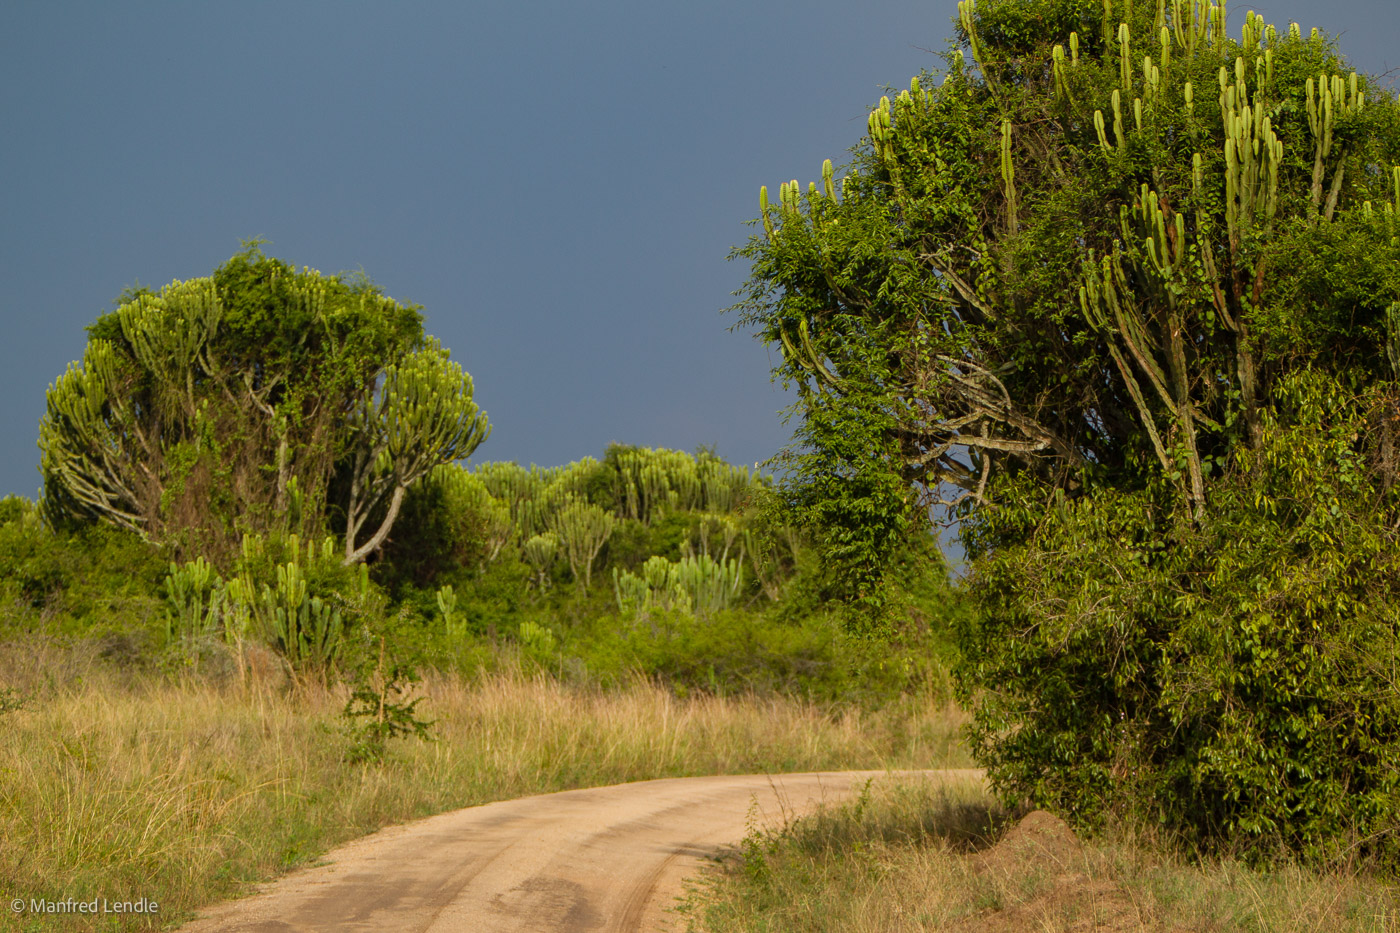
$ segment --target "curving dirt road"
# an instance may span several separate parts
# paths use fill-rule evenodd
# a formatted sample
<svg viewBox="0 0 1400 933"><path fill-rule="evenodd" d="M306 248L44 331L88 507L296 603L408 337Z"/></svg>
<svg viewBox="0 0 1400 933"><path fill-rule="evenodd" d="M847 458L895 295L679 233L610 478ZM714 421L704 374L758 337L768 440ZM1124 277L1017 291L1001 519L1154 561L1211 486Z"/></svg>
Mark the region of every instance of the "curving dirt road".
<svg viewBox="0 0 1400 933"><path fill-rule="evenodd" d="M842 798L871 777L924 774L935 780L981 780L978 771L881 772L869 771L665 779L528 797L460 810L384 830L329 853L326 864L292 873L253 896L209 909L204 917L182 928L187 933L330 931L514 933L634 933L668 929L669 908L681 892L683 879L696 873L704 860L741 841L752 823L772 826L787 817Z"/></svg>

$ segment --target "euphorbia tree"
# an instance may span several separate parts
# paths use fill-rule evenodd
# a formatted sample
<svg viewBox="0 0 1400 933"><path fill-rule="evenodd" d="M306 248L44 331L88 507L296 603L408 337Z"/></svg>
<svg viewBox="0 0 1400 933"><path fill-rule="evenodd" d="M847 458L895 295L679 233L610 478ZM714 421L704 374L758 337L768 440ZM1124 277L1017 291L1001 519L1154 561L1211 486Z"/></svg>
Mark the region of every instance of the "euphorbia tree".
<svg viewBox="0 0 1400 933"><path fill-rule="evenodd" d="M344 518L347 562L361 561L382 544L394 521L404 491L435 465L468 455L487 435L486 418L472 402L472 381L435 341L425 340L418 309L393 301L369 283L298 270L251 247L204 278L170 284L158 292L136 289L90 327L85 355L50 387L40 433L45 510L51 522L100 520L218 559L230 555L242 533L279 529L314 534ZM376 531L361 543L360 532L373 518Z"/></svg>
<svg viewBox="0 0 1400 933"><path fill-rule="evenodd" d="M760 194L765 233L738 252L754 264L747 299L736 308L785 354L778 373L803 389L804 409L860 406L887 417L893 464L906 479L983 502L998 469L1029 471L1055 485L1079 487L1088 475L1124 479L1156 464L1197 514L1207 504L1203 478L1237 443L1258 444L1260 408L1279 376L1305 362L1329 369L1360 364L1375 377L1389 377L1387 309L1400 295L1392 232L1400 189L1400 134L1395 103L1345 66L1322 36L1274 30L1251 13L1238 42L1226 35L1223 7L1192 0L984 0L962 3L958 32L976 67L955 56L941 81L925 76L875 109L850 174L839 182L829 161L818 184L784 183L775 202ZM1346 285L1317 266L1341 248L1368 253L1366 300L1348 294L1346 319L1318 306Z"/></svg>
<svg viewBox="0 0 1400 933"><path fill-rule="evenodd" d="M825 533L832 576L876 610L882 568L913 514L913 489L960 515L980 614L965 632L964 698L975 708L974 747L999 786L1090 820L1115 804L1133 805L1206 841L1236 836L1327 854L1350 838L1400 857L1400 686L1385 665L1400 647L1392 609L1400 597L1396 437L1400 408L1400 106L1347 66L1326 36L1292 27L1276 30L1251 13L1232 37L1223 4L1185 0L963 0L947 70L878 103L846 178L828 162L819 181L760 193L762 232L738 253L753 263L742 318L784 353L777 373L801 390L790 502Z"/></svg>

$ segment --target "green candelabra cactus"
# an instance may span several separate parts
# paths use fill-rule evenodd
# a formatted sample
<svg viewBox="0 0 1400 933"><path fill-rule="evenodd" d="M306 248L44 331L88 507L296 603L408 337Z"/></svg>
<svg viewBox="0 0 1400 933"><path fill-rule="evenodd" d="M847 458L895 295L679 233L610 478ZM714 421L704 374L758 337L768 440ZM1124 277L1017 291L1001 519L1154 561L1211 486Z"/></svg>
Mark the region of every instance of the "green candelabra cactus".
<svg viewBox="0 0 1400 933"><path fill-rule="evenodd" d="M699 480L702 487L702 507L708 512L724 513L737 511L744 505L757 482L757 478L748 467L729 464L715 458L707 460L698 466Z"/></svg>
<svg viewBox="0 0 1400 933"><path fill-rule="evenodd" d="M1052 76L1055 88L1057 101L1064 102L1069 102L1071 97L1066 68L1065 47L1061 44L1056 44L1052 51Z"/></svg>
<svg viewBox="0 0 1400 933"><path fill-rule="evenodd" d="M483 463L475 466L472 472L483 482L492 496L506 504L509 510L513 527L518 527L520 523L518 515L521 503L534 498L544 483L538 469L526 469L513 461Z"/></svg>
<svg viewBox="0 0 1400 933"><path fill-rule="evenodd" d="M1221 326L1234 337L1238 390L1251 436L1259 435L1257 376L1246 315L1229 300L1228 294L1256 292L1263 282L1243 281L1220 288L1222 267L1245 276L1240 259L1249 231L1271 232L1280 209L1280 178L1286 164L1285 144L1273 119L1278 112L1274 53L1280 34L1251 12L1244 25L1236 54L1218 69L1221 136L1215 137L1196 120L1196 89L1172 55L1174 46L1186 60L1207 48L1225 49L1224 9L1200 0L1173 0L1169 24L1163 2L1157 21L1161 50L1157 62L1145 55L1141 67L1142 96L1133 99L1134 129L1147 150L1167 145L1168 125L1180 127L1195 145L1219 144L1219 161L1208 162L1200 150L1191 155L1190 202L1167 203L1158 174L1120 214L1121 244L1086 260L1080 298L1086 321L1107 339L1107 348L1157 458L1168 475L1180 477L1183 491L1198 516L1204 507L1205 491L1198 435L1203 428L1218 433L1222 427L1202 413L1188 336L1196 328ZM1304 97L1312 143L1312 222L1332 221L1344 184L1346 154L1334 131L1339 121L1362 112L1365 91L1354 73L1349 79L1327 74L1306 80ZM1122 23L1117 31L1119 86L1111 92L1114 140L1110 143L1103 111L1096 111L1094 125L1100 147L1106 154L1126 154L1131 138L1122 114L1124 95L1134 92L1130 30ZM1224 255L1212 239L1217 215L1225 221ZM1178 97L1179 113L1173 118L1163 108ZM1290 30L1290 41L1302 40L1296 27Z"/></svg>
<svg viewBox="0 0 1400 933"><path fill-rule="evenodd" d="M774 212L782 222L801 222L803 197L799 181L793 180L779 184L777 205L770 203L767 185L760 187L759 196L760 217L767 237L771 240L776 236L778 228L774 221ZM819 225L824 223L829 213L829 205L839 203L838 188L834 166L830 159L825 159L822 166L820 188L816 182L809 182L806 197L810 216L813 222ZM916 94L920 93L917 78L911 83ZM908 98L910 93L904 92L900 98Z"/></svg>
<svg viewBox="0 0 1400 933"><path fill-rule="evenodd" d="M523 652L537 662L546 663L552 659L558 648L558 639L554 632L548 627L532 620L524 620L519 625L518 636Z"/></svg>
<svg viewBox="0 0 1400 933"><path fill-rule="evenodd" d="M533 464L528 469L513 463L487 463L477 466L474 471L491 494L507 507L512 538L521 547L531 538L541 534L549 528L553 516L571 500L585 498L590 484L599 471L599 461L592 457L585 457L564 467L541 468Z"/></svg>
<svg viewBox="0 0 1400 933"><path fill-rule="evenodd" d="M410 374L432 368L414 348L423 345L418 313L364 287L288 266L251 247L204 278L173 282L156 292L137 288L94 324L85 355L52 385L40 430L45 514L54 521L104 520L190 555L200 553L220 564L237 550L240 532L315 529L323 523L334 476L353 473L352 524L363 520L383 474L403 473L403 427L413 427L430 460L432 445L453 438L435 429L431 412L459 404L461 381L435 380L445 397L432 404ZM392 384L379 430L368 430L360 417L348 417L386 378ZM229 311L257 306L258 314Z"/></svg>
<svg viewBox="0 0 1400 933"><path fill-rule="evenodd" d="M664 610L677 609L688 612L692 609L691 596L680 581L678 565L660 556L653 556L644 563L636 574L614 567L614 591L620 610L624 616L632 616L654 609Z"/></svg>
<svg viewBox="0 0 1400 933"><path fill-rule="evenodd" d="M167 644L179 644L188 650L203 638L220 632L228 611L228 597L223 579L202 556L183 565L172 562L164 584L167 605L166 632Z"/></svg>
<svg viewBox="0 0 1400 933"><path fill-rule="evenodd" d="M1131 33L1129 25L1125 22L1119 24L1117 36L1119 49L1119 88L1126 93L1130 93L1133 87L1131 49Z"/></svg>
<svg viewBox="0 0 1400 933"><path fill-rule="evenodd" d="M615 525L615 516L599 507L580 500L571 498L563 507L549 517L550 531L557 536L574 578L586 592L591 582L591 574L594 561L611 534Z"/></svg>
<svg viewBox="0 0 1400 933"><path fill-rule="evenodd" d="M649 524L668 511L697 509L703 506L706 493L706 480L701 467L692 456L684 452L664 449L633 448L617 452L617 498L622 516Z"/></svg>
<svg viewBox="0 0 1400 933"><path fill-rule="evenodd" d="M1284 156L1284 145L1275 132L1259 95L1266 93L1272 75L1265 72L1263 86L1251 97L1247 81L1244 58L1236 58L1235 83L1227 86L1228 77L1225 68L1221 69L1221 105L1224 128L1225 184L1225 213L1231 242L1238 245L1242 231L1251 227L1257 214L1263 214L1266 229L1271 228L1277 211L1279 170Z"/></svg>
<svg viewBox="0 0 1400 933"><path fill-rule="evenodd" d="M527 561L535 571L534 583L541 590L548 589L551 571L557 560L560 548L560 540L557 534L549 531L532 536L525 541L523 549Z"/></svg>
<svg viewBox="0 0 1400 933"><path fill-rule="evenodd" d="M678 582L690 596L691 604L698 613L707 614L725 609L732 605L741 593L744 575L741 562L737 559L717 561L704 555L682 558L677 566Z"/></svg>
<svg viewBox="0 0 1400 933"><path fill-rule="evenodd" d="M212 279L202 278L186 282L176 281L162 289L159 294L144 294L119 308L118 315L122 333L138 363L157 380L167 397L176 399L192 418L196 407L195 386L196 369L208 374L214 369L204 352L222 317L222 308Z"/></svg>
<svg viewBox="0 0 1400 933"><path fill-rule="evenodd" d="M742 592L743 571L740 559L715 560L706 555L687 556L675 562L656 555L644 563L637 574L614 568L614 589L620 611L629 616L652 609L674 609L706 615L730 607Z"/></svg>
<svg viewBox="0 0 1400 933"><path fill-rule="evenodd" d="M459 644L467 639L467 621L466 616L456 613L457 599L454 588L450 585L443 585L436 593L436 603L446 636L451 642Z"/></svg>
<svg viewBox="0 0 1400 933"><path fill-rule="evenodd" d="M649 589L642 577L623 571L618 567L613 567L614 591L619 610L625 616L631 616L646 609Z"/></svg>
<svg viewBox="0 0 1400 933"><path fill-rule="evenodd" d="M168 640L192 650L202 639L220 635L229 646L240 647L250 633L267 640L297 670L324 674L340 655L344 640L345 610L362 610L370 594L368 568L361 564L352 574L351 592L316 592L318 581L329 574L344 575L334 538L306 542L304 548L298 536L292 533L277 542L282 560L272 558L266 539L252 535L244 536L238 574L227 581L202 557L181 565L173 562L165 580ZM456 602L449 588L445 598L449 601L448 615ZM275 583L266 580L269 570L274 575ZM444 595L439 592L439 607L443 606Z"/></svg>
<svg viewBox="0 0 1400 933"><path fill-rule="evenodd" d="M879 106L868 117L868 133L877 158L886 163L893 163L895 159L894 142L894 129L891 117L891 106L888 96L882 96Z"/></svg>
<svg viewBox="0 0 1400 933"><path fill-rule="evenodd" d="M88 344L81 364L75 363L48 388L46 413L40 424L41 470L55 481L46 480L45 511L50 521L59 521L76 506L94 512L113 524L144 535L150 518L142 506L129 465L141 446L142 436L126 429L135 423L127 388L135 377L122 364L122 360L109 340L95 339Z"/></svg>
<svg viewBox="0 0 1400 933"><path fill-rule="evenodd" d="M507 503L493 495L488 485L481 476L455 464L441 464L430 473L428 480L441 490L448 515L456 516L463 527L456 529L458 533L476 540L482 548L483 564L489 564L495 561L504 547L511 539L513 530L511 508Z"/></svg>
<svg viewBox="0 0 1400 933"><path fill-rule="evenodd" d="M1357 73L1353 72L1346 81L1338 75L1319 75L1317 79L1308 78L1306 84L1306 104L1310 129L1314 139L1314 157L1311 190L1315 224L1319 217L1331 222L1335 213L1345 177L1345 147L1341 146L1334 157L1334 132L1338 119L1353 116L1362 111L1366 97L1360 87ZM1329 158L1335 163L1332 180L1324 203L1323 192Z"/></svg>
<svg viewBox="0 0 1400 933"><path fill-rule="evenodd" d="M335 539L329 538L303 543L292 533L276 543L282 559L273 558L267 541L259 536L245 535L238 577L227 584L230 598L245 607L252 622L295 669L324 675L341 655L345 636L345 610L362 611L371 593L367 566L361 563L352 570L344 570ZM349 592L315 592L312 580L351 573ZM267 582L263 572L271 559L276 583Z"/></svg>

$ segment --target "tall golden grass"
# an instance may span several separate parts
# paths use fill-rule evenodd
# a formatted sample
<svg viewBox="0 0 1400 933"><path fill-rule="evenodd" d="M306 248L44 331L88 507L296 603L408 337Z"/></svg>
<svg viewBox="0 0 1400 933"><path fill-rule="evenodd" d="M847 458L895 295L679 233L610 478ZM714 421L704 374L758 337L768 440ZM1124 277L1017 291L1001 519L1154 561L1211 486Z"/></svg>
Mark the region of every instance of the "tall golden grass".
<svg viewBox="0 0 1400 933"><path fill-rule="evenodd" d="M123 677L65 656L23 656L0 654L2 679L32 695L25 708L0 717L0 930L156 929L309 859L346 840L389 824L450 809L539 792L668 776L821 769L958 767L967 765L956 735L962 716L929 697L875 713L835 712L783 697L679 698L645 681L609 693L570 687L544 677L505 673L469 682L435 678L422 685L421 715L434 720L434 742L399 741L383 763L356 765L344 759L350 742L340 717L345 691L286 687L255 681L222 685L154 677ZM156 901L157 916L41 916L9 910L10 900L62 901Z"/></svg>

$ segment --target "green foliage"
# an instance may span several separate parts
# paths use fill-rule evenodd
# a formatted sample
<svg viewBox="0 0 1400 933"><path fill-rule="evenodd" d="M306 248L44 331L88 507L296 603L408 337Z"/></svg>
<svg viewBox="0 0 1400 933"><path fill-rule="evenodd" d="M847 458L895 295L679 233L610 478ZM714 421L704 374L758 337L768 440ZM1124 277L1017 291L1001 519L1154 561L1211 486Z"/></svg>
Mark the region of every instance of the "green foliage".
<svg viewBox="0 0 1400 933"><path fill-rule="evenodd" d="M533 573L531 567L522 560L514 549L509 549L483 571L461 575L457 609L470 633L495 638L513 630L518 625L518 617L528 598L528 584Z"/></svg>
<svg viewBox="0 0 1400 933"><path fill-rule="evenodd" d="M20 711L28 707L31 698L14 688L4 686L0 691L0 716Z"/></svg>
<svg viewBox="0 0 1400 933"><path fill-rule="evenodd" d="M1400 155L1400 125L1391 99L1368 102L1366 80L1352 78L1324 40L1282 36L1250 18L1240 43L1223 36L1221 12L1189 4L1144 5L1118 30L1117 14L1089 27L1083 5L1045 0L963 3L960 27L980 66L969 72L953 56L944 83L920 80L873 111L870 136L838 190L833 177L804 197L796 183L784 185L776 206L761 197L765 232L736 253L753 264L741 319L784 353L777 374L800 388L796 486L811 492L794 506L835 531L831 564L855 602L877 605L878 553L901 540L897 490L913 485L964 510L988 500L1001 473L1031 472L1040 483L1072 491L1090 480L1140 486L1151 472L1168 476L1189 509L1203 510L1207 474L1236 443L1258 444L1260 405L1289 366L1357 361L1377 377L1389 371L1375 340L1398 283L1372 278L1379 289L1343 298L1315 269L1343 270L1362 251L1385 269L1395 214L1392 167ZM1327 340L1296 346L1287 337L1339 317L1342 306L1350 328L1326 328ZM1067 58L1065 28L1083 28ZM1272 346L1292 346L1286 361L1265 353ZM1304 288L1319 298L1298 309L1296 298ZM1114 41L1089 43L1094 31Z"/></svg>
<svg viewBox="0 0 1400 933"><path fill-rule="evenodd" d="M129 637L141 642L158 639L165 619L157 588L166 569L157 551L131 534L108 526L56 531L45 525L32 505L27 505L21 519L0 524L0 627L8 631L47 631L55 633Z"/></svg>
<svg viewBox="0 0 1400 933"><path fill-rule="evenodd" d="M35 514L34 505L23 497L11 495L0 498L0 526L13 522L23 521L26 517Z"/></svg>
<svg viewBox="0 0 1400 933"><path fill-rule="evenodd" d="M783 599L787 584L795 574L800 555L804 549L803 538L791 522L791 516L784 514L783 503L773 490L765 488L755 492L745 513L746 526L743 530L744 546L761 592L771 601L778 602Z"/></svg>
<svg viewBox="0 0 1400 933"><path fill-rule="evenodd" d="M425 698L410 696L420 679L411 665L393 660L386 661L387 650L385 637L379 639L377 661L361 668L351 688L351 694L342 713L351 743L345 754L347 761L364 764L381 762L386 757L388 744L392 739L404 737L431 738L430 728L434 723L418 718L417 706Z"/></svg>
<svg viewBox="0 0 1400 933"><path fill-rule="evenodd" d="M887 641L856 638L840 631L822 611L827 582L804 535L782 516L768 484L704 451L696 455L613 446L601 462L588 458L560 468L494 463L476 465L469 474L484 487L490 510L510 515L508 530L490 533L501 545L495 561L483 558L481 523L468 522L463 561L439 555L429 590L399 576L393 586L407 638L422 647L430 664L466 671L523 664L591 683L614 684L638 673L664 680L680 691L784 690L835 700L844 694L861 702L882 702L914 688L947 691L949 593L941 560L926 535L901 548L885 589L902 625L885 632ZM617 463L663 466L681 479L647 501L667 503L629 514ZM406 534L459 513L442 487L445 474L462 478L460 467L444 467L408 499L416 518ZM589 554L612 577L612 591L587 590ZM418 542L445 541L435 530L390 545L387 564ZM574 538L574 563L569 562L570 531L565 524L588 516L600 526ZM374 569L377 580L394 581L399 567L380 565ZM676 491L689 486L694 494L687 500ZM557 586L571 576L580 586Z"/></svg>
<svg viewBox="0 0 1400 933"><path fill-rule="evenodd" d="M509 503L493 496L481 475L455 464L442 464L408 491L392 538L386 542L376 575L396 589L402 585L427 586L460 567L481 568L497 559L503 549L513 538Z"/></svg>
<svg viewBox="0 0 1400 933"><path fill-rule="evenodd" d="M1029 487L977 520L978 547L997 546L979 561L973 589L984 612L963 626L966 698L977 713L972 742L1000 787L1094 823L1123 810L1163 822L1203 846L1271 851L1279 845L1322 858L1400 855L1394 820L1400 797L1400 714L1392 660L1400 650L1400 567L1394 561L1396 497L1379 489L1366 462L1367 411L1394 412L1394 396L1356 396L1325 376L1306 372L1281 384L1258 450L1243 450L1218 484L1205 522L1162 524L1172 514L1170 490L1104 491L1076 499L1058 498L1046 509Z"/></svg>
<svg viewBox="0 0 1400 933"><path fill-rule="evenodd" d="M619 519L607 547L608 560L615 566L635 570L653 555L675 560L683 556L689 543L695 538L699 529L699 518L692 513L676 512L657 519L650 526L634 519Z"/></svg>
<svg viewBox="0 0 1400 933"><path fill-rule="evenodd" d="M1394 685L1377 660L1395 655L1391 562L1397 465L1392 393L1400 345L1400 105L1347 67L1325 36L1272 29L1251 13L1232 38L1221 5L1179 0L1134 4L1044 0L964 0L956 33L975 68L955 49L940 81L924 74L877 104L844 180L828 162L819 185L782 184L774 204L760 191L761 233L736 253L752 264L738 312L783 358L775 374L798 388L800 417L785 496L789 514L814 532L830 593L874 618L895 618L881 592L929 504L961 519L978 614L964 623L963 697L975 712L977 751L999 788L1093 823L1113 810L1142 810L1199 843L1268 852L1281 846L1323 858L1362 852L1393 858L1396 814Z"/></svg>
<svg viewBox="0 0 1400 933"><path fill-rule="evenodd" d="M639 673L658 679L680 693L698 691L725 695L778 692L836 704L876 707L891 703L912 692L952 698L946 671L950 652L945 635L926 630L891 639L873 639L850 633L830 614L811 614L791 623L767 614L728 608L703 617L682 609L655 608L622 624L603 616L560 627L558 663L565 672L575 669L592 680L610 684Z"/></svg>
<svg viewBox="0 0 1400 933"><path fill-rule="evenodd" d="M612 531L616 521L613 515L597 506L571 498L564 506L550 516L548 525L551 532L556 536L569 564L574 579L579 582L586 591L591 581L593 563Z"/></svg>
<svg viewBox="0 0 1400 933"><path fill-rule="evenodd" d="M707 450L692 455L679 451L629 447L613 444L601 462L589 456L564 466L547 468L489 461L467 469L451 465L438 468L404 498L402 530L387 546L376 576L394 592L461 579L464 567L484 574L490 563L511 553L534 567L534 587L541 592L550 588L567 564L568 575L586 591L598 561L633 570L654 554L678 560L689 546L706 555L712 547L722 562L736 549L742 565L747 541L740 513L766 485L747 468L729 464Z"/></svg>
<svg viewBox="0 0 1400 933"><path fill-rule="evenodd" d="M45 515L54 524L104 521L227 568L244 532L320 534L327 530L329 510L345 527L347 560L361 560L383 543L407 488L437 464L468 454L486 435L485 419L471 402L471 381L432 340L424 341L418 309L392 301L366 282L327 277L265 256L253 245L204 278L124 294L119 308L91 325L85 355L50 387L40 431ZM359 536L373 518L377 529L362 543Z"/></svg>
<svg viewBox="0 0 1400 933"><path fill-rule="evenodd" d="M801 447L784 455L792 478L783 488L785 519L810 533L821 557L824 596L850 607L849 623L862 628L888 623L891 617L885 568L909 536L923 531L914 523L915 501L908 483L888 467L895 458L885 434L891 427L890 419L874 405L863 405L848 397L849 406L833 404L829 396L821 395L809 400L805 417L795 434Z"/></svg>
<svg viewBox="0 0 1400 933"><path fill-rule="evenodd" d="M674 563L658 556L650 558L642 567L639 575L614 567L614 588L619 607L625 616L654 609L675 609L705 615L729 608L741 593L744 579L742 565L737 558L715 560L704 554L697 556L687 556Z"/></svg>
<svg viewBox="0 0 1400 933"><path fill-rule="evenodd" d="M523 469L510 464L438 468L410 494L384 561L346 567L335 539L284 533L246 536L226 571L204 556L179 561L133 534L101 525L54 532L23 502L13 510L20 517L0 524L0 596L25 593L23 606L13 606L7 631L43 627L50 618L75 636L101 635L110 619L123 639L122 660L141 660L163 648L164 670L215 678L248 677L270 647L293 683L346 681L361 692L348 731L356 760L375 760L390 743L374 738L393 721L393 709L412 700L393 689L395 665L410 670L424 664L465 674L526 667L590 686L618 686L644 675L681 692L780 691L835 702L881 705L914 690L946 695L947 637L939 624L912 625L894 643L851 637L822 612L821 575L802 534L759 506L774 499L767 484L703 451L660 458L697 477L701 492L692 509L658 510L650 524L609 511L616 485L606 463L587 458L565 467ZM674 585L674 598L654 599L635 617L620 617L613 590L583 587L589 554L609 578L658 566ZM603 542L584 540L571 571L562 535L543 530L523 539L510 518L513 509L531 527L587 516L615 529ZM380 638L386 649L384 690L374 687ZM756 548L765 555L764 588L754 574Z"/></svg>
<svg viewBox="0 0 1400 933"><path fill-rule="evenodd" d="M1009 57L1033 55L1041 50L1047 41L1068 42L1071 33L1076 33L1086 41L1082 51L1099 46L1103 34L1104 4L1099 0L1056 0L1052 2L1027 3L1016 0L978 0L975 6L969 5L975 14L975 31L968 29L961 18L955 22L959 43L970 43L975 35L979 46ZM1150 18L1151 3L1142 3L1142 13Z"/></svg>

